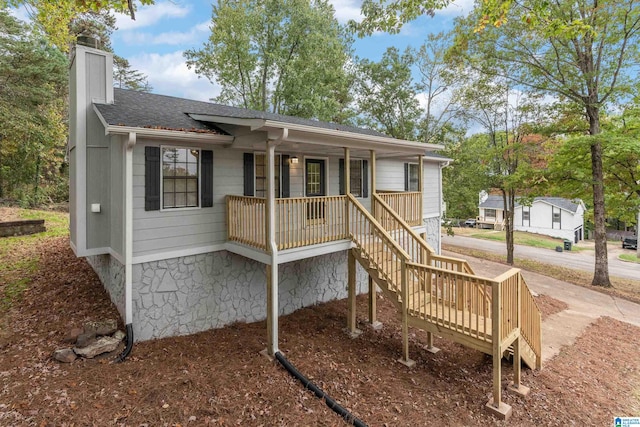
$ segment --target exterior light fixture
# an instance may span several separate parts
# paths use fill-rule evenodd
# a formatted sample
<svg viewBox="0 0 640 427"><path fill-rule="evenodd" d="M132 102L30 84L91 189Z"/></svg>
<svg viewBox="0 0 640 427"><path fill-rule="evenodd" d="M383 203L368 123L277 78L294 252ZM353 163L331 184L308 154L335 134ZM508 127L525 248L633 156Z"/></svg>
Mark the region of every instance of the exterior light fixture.
<svg viewBox="0 0 640 427"><path fill-rule="evenodd" d="M298 164L299 159L298 158L297 156L292 156L290 159L290 163L293 164Z"/></svg>

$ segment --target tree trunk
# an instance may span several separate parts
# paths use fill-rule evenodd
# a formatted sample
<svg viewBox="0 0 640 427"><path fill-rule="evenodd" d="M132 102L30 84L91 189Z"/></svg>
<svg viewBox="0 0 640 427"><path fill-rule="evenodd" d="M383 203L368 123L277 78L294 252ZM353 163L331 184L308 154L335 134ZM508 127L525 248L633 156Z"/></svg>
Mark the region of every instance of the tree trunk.
<svg viewBox="0 0 640 427"><path fill-rule="evenodd" d="M590 126L590 134L592 138L590 147L593 184L594 231L595 243L595 261L594 274L592 285L606 287L610 287L611 283L609 278L607 245L606 232L604 188L603 179L602 150L601 141L597 138L600 133L599 110L597 106L587 106L587 114L589 118Z"/></svg>
<svg viewBox="0 0 640 427"><path fill-rule="evenodd" d="M504 214L505 231L506 235L507 255L507 264L512 265L514 264L514 240L513 217L513 205L515 197L511 192L503 192L503 202L505 207Z"/></svg>

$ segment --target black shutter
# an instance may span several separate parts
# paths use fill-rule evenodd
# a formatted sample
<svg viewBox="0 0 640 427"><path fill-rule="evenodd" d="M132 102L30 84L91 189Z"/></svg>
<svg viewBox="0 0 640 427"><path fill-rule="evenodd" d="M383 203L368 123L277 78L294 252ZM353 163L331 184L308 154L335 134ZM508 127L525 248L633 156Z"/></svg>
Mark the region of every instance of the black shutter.
<svg viewBox="0 0 640 427"><path fill-rule="evenodd" d="M253 153L244 153L244 196L254 196L254 157Z"/></svg>
<svg viewBox="0 0 640 427"><path fill-rule="evenodd" d="M201 207L213 207L213 151L209 150L202 150L201 153Z"/></svg>
<svg viewBox="0 0 640 427"><path fill-rule="evenodd" d="M404 191L409 191L409 163L404 163Z"/></svg>
<svg viewBox="0 0 640 427"><path fill-rule="evenodd" d="M160 210L160 147L146 146L145 149L145 210L147 211Z"/></svg>
<svg viewBox="0 0 640 427"><path fill-rule="evenodd" d="M345 160L343 159L339 159L339 193L340 195L344 195L346 194L345 187Z"/></svg>
<svg viewBox="0 0 640 427"><path fill-rule="evenodd" d="M368 161L363 159L362 164L362 197L367 199L369 190L368 181Z"/></svg>
<svg viewBox="0 0 640 427"><path fill-rule="evenodd" d="M290 155L282 155L281 162L281 168L282 166L281 173L281 197L286 198L290 198L290 174L289 163Z"/></svg>

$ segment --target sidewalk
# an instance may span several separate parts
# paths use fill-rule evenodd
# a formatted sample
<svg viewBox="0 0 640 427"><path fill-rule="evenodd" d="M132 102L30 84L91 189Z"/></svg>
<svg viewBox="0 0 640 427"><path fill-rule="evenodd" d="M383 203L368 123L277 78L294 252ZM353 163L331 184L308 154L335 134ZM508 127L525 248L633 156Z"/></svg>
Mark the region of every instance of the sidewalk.
<svg viewBox="0 0 640 427"><path fill-rule="evenodd" d="M576 338L580 336L587 326L602 316L607 316L640 327L640 305L620 298L614 297L532 272L522 270L523 275L530 289L539 294L544 294L566 303L570 308L549 317L542 324L542 356L543 363L559 353L562 346L574 344ZM510 269L507 265L461 255L461 254L443 251L444 255L467 259L477 275L492 278Z"/></svg>

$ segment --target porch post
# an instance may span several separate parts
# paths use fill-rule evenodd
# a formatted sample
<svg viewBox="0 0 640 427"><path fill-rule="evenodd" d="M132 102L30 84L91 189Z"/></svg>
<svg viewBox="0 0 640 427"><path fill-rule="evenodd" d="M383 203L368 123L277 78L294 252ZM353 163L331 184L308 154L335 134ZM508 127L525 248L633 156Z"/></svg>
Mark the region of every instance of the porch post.
<svg viewBox="0 0 640 427"><path fill-rule="evenodd" d="M266 172L266 189L265 212L266 216L265 221L265 233L267 246L267 250L270 256L270 264L266 267L267 283L267 354L273 357L278 350L278 270L276 232L275 193L274 183L275 169L275 148L277 142L269 139L267 142L266 164L267 168Z"/></svg>
<svg viewBox="0 0 640 427"><path fill-rule="evenodd" d="M360 332L356 327L356 261L351 249L348 252L348 307L347 332L352 338L358 336ZM350 195L350 153L349 148L345 147L344 150L344 165L344 176L345 194ZM350 220L348 215L349 207L348 199L346 205L346 218L348 222Z"/></svg>
<svg viewBox="0 0 640 427"><path fill-rule="evenodd" d="M377 320L377 286L370 274L368 277L368 288L369 318L370 325L375 330L382 328L382 323ZM376 218L375 200L374 197L376 193L376 157L375 150L370 150L370 159L371 171L370 175L371 179L370 191L371 195L371 212L373 217Z"/></svg>
<svg viewBox="0 0 640 427"><path fill-rule="evenodd" d="M423 210L424 188L424 180L423 176L424 170L424 162L423 155L418 155L419 167L419 174L418 187L420 194L418 206L420 222L420 226L424 225L423 224L423 217L424 219Z"/></svg>

